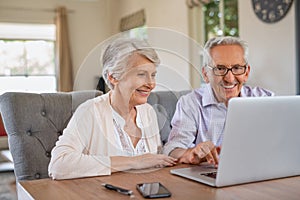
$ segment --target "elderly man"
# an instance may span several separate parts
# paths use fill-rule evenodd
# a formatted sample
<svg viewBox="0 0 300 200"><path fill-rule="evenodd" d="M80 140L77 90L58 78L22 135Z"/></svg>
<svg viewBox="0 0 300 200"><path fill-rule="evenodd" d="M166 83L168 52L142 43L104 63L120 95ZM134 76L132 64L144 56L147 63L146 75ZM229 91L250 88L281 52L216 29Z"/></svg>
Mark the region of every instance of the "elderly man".
<svg viewBox="0 0 300 200"><path fill-rule="evenodd" d="M250 66L248 63L248 47L245 41L238 38L226 36L228 37L219 37L211 39L207 42L204 48L204 65L202 69L202 74L206 84L179 99L174 116L172 120L172 129L170 133L168 141L164 147L164 153L178 159L182 163L198 164L206 160L217 167L218 163L218 156L222 142L226 115L227 111L228 102L231 98L236 97L273 96L273 93L262 88L256 87L253 88L245 85L250 73Z"/></svg>

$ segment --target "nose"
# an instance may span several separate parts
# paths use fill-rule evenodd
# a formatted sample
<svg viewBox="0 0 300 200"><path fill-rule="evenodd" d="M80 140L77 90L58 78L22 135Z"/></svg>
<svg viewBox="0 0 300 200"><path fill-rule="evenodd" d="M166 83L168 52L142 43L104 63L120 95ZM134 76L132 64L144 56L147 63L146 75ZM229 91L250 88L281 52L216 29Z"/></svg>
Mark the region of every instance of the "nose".
<svg viewBox="0 0 300 200"><path fill-rule="evenodd" d="M156 83L155 77L150 76L152 75L147 75L145 82L146 85L152 89L155 87Z"/></svg>
<svg viewBox="0 0 300 200"><path fill-rule="evenodd" d="M225 75L223 79L228 82L233 82L235 80L235 76L233 74L231 70L228 70L227 74Z"/></svg>

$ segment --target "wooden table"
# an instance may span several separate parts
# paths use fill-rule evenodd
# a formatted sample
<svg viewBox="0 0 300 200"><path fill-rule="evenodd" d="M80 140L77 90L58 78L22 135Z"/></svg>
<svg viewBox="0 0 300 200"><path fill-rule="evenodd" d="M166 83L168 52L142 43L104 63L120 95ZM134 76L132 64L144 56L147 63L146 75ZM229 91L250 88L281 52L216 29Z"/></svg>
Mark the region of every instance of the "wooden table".
<svg viewBox="0 0 300 200"><path fill-rule="evenodd" d="M160 182L168 188L172 192L172 197L167 199L184 199L191 200L196 199L201 200L220 199L224 200L229 199L254 199L256 200L261 199L265 200L274 199L289 200L291 199L300 200L300 176L296 177L272 180L221 188L215 188L170 174L170 169L182 167L186 167L186 165L180 165L170 168L156 169L140 171L126 172L120 172L107 176L56 181L49 179L45 179L29 181L20 181L18 184L18 195L19 199L30 199L57 200L61 199L65 200L69 199L73 200L82 199L103 199L107 200L124 199L143 199L136 189L136 184L146 182ZM134 198L106 189L100 184L107 183L126 188L132 190L134 194Z"/></svg>

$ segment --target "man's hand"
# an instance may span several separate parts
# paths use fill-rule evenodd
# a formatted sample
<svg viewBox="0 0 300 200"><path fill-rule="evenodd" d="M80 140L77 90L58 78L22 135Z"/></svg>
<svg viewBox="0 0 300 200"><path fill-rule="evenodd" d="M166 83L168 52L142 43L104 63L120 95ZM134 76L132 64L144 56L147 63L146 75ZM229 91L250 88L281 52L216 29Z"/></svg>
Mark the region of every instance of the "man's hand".
<svg viewBox="0 0 300 200"><path fill-rule="evenodd" d="M216 168L218 166L219 158L218 153L219 153L221 148L219 147L215 147L213 143L210 141L206 141L208 142L199 143L196 147L188 149L187 149L179 159L179 162L184 163L195 164L199 164L202 162L206 161L211 164L214 164Z"/></svg>

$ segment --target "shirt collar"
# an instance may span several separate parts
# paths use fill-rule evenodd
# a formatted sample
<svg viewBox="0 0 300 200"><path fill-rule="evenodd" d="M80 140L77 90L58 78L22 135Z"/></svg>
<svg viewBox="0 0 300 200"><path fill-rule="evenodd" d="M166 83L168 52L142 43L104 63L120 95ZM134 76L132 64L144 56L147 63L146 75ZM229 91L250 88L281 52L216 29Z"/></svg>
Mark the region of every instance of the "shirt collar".
<svg viewBox="0 0 300 200"><path fill-rule="evenodd" d="M243 86L240 93L240 97L247 97L247 95L245 87Z"/></svg>
<svg viewBox="0 0 300 200"><path fill-rule="evenodd" d="M208 83L204 85L204 89L205 91L203 97L203 106L206 107L204 106L215 105L220 104L215 97L213 90L210 84ZM243 86L240 93L240 97L246 97L247 95L245 90Z"/></svg>
<svg viewBox="0 0 300 200"><path fill-rule="evenodd" d="M214 93L210 84L208 84L210 83L206 84L203 86L204 88L203 103L204 108L206 106L217 104L219 104L219 103L216 99Z"/></svg>

